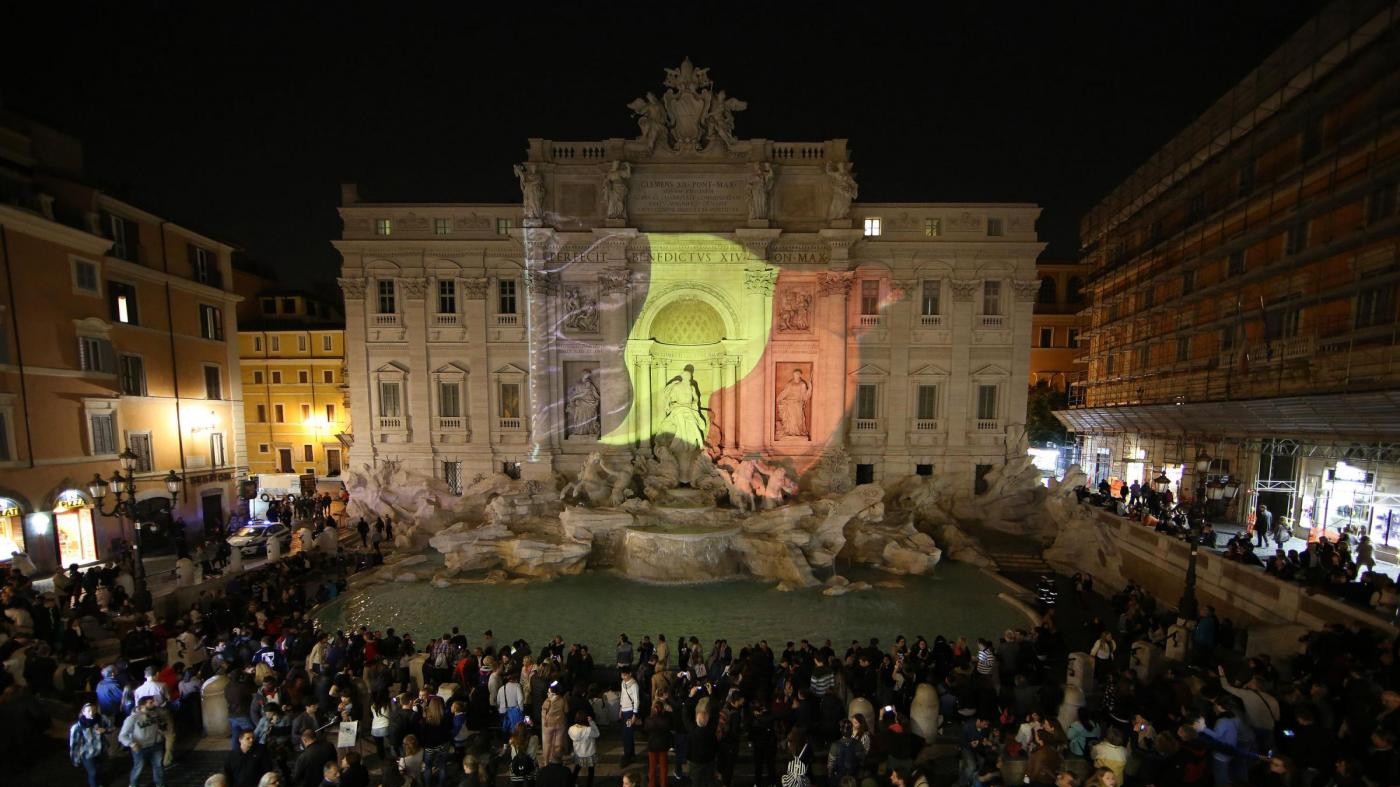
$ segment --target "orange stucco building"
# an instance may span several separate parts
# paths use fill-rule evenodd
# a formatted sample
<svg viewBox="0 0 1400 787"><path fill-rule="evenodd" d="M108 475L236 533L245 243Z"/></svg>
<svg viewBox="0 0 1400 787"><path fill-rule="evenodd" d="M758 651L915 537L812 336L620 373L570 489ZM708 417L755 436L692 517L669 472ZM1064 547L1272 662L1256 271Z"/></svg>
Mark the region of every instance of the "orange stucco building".
<svg viewBox="0 0 1400 787"><path fill-rule="evenodd" d="M238 298L230 288L233 248L103 193L83 182L81 148L75 140L18 117L0 115L0 558L23 548L43 573L58 565L91 563L109 557L116 540L134 541L131 520L103 515L88 490L95 473L110 478L124 449L136 454L136 519L143 523L148 552L170 542L172 521L183 519L191 542L200 538L200 525L224 524L245 467L235 308ZM173 470L181 481L174 510L163 478Z"/></svg>

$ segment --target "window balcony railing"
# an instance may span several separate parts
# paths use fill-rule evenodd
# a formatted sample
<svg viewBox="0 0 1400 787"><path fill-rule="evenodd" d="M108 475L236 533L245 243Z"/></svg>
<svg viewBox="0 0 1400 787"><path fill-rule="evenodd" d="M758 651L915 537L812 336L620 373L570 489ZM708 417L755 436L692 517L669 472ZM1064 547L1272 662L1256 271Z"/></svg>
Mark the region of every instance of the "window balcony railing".
<svg viewBox="0 0 1400 787"><path fill-rule="evenodd" d="M522 429L523 425L523 419L517 418L498 418L498 429L504 431L518 431Z"/></svg>
<svg viewBox="0 0 1400 787"><path fill-rule="evenodd" d="M940 425L938 419L916 419L915 424L915 431L931 432L935 431L939 431Z"/></svg>
<svg viewBox="0 0 1400 787"><path fill-rule="evenodd" d="M1000 424L998 419L978 419L976 422L976 431L981 432L1000 432Z"/></svg>
<svg viewBox="0 0 1400 787"><path fill-rule="evenodd" d="M400 416L381 416L379 419L379 428L383 431L401 431L404 429L405 419Z"/></svg>
<svg viewBox="0 0 1400 787"><path fill-rule="evenodd" d="M1000 329L1004 327L1005 323L1005 317L1001 315L982 315L980 319L980 327L984 329Z"/></svg>
<svg viewBox="0 0 1400 787"><path fill-rule="evenodd" d="M460 417L438 417L436 420L436 429L444 431L459 431L463 429L464 419Z"/></svg>
<svg viewBox="0 0 1400 787"><path fill-rule="evenodd" d="M920 315L920 326L926 328L942 328L944 324L944 320L943 315L935 314L930 315Z"/></svg>
<svg viewBox="0 0 1400 787"><path fill-rule="evenodd" d="M515 326L519 325L519 315L514 313L503 313L496 315L496 325L501 326Z"/></svg>
<svg viewBox="0 0 1400 787"><path fill-rule="evenodd" d="M397 326L401 324L401 315L397 313L379 313L372 315L373 325L381 327L388 326Z"/></svg>
<svg viewBox="0 0 1400 787"><path fill-rule="evenodd" d="M439 326L457 326L460 322L460 316L455 313L438 313L434 315L434 325Z"/></svg>
<svg viewBox="0 0 1400 787"><path fill-rule="evenodd" d="M865 419L857 418L854 422L854 431L859 432L874 432L879 430L879 419Z"/></svg>
<svg viewBox="0 0 1400 787"><path fill-rule="evenodd" d="M861 327L879 327L883 324L882 315L876 314L862 314L858 316L858 325Z"/></svg>

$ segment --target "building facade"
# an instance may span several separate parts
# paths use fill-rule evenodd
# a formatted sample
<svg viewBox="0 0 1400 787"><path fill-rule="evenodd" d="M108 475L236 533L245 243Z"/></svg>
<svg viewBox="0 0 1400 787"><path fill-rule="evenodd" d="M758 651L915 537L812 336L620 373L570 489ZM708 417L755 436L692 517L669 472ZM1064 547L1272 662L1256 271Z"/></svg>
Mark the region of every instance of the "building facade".
<svg viewBox="0 0 1400 787"><path fill-rule="evenodd" d="M242 409L235 348L237 296L229 290L231 247L86 186L81 179L81 147L72 139L17 117L0 118L0 395L0 550L25 549L41 570L105 559L118 538L134 542L131 522L103 515L87 489L95 473L109 478L119 467L118 455L129 448L136 456L135 476L140 520L158 524L149 531L152 545L170 537L169 520L180 517L192 528L224 522L242 465ZM173 469L182 482L173 512L163 477Z"/></svg>
<svg viewBox="0 0 1400 787"><path fill-rule="evenodd" d="M616 468L664 448L684 432L700 430L709 454L789 462L800 477L821 465L865 482L917 473L957 475L971 486L977 473L1005 461L1008 431L1016 438L1024 419L1032 308L1039 287L1034 268L1038 206L1025 204L859 203L845 140L796 143L736 139L731 124L742 104L713 91L707 71L687 63L668 72L666 93L634 101L641 136L586 143L530 139L528 160L517 167L522 204L365 204L349 188L343 203L342 270L356 469L388 460L447 480L452 485L498 470L543 480L574 472L595 451ZM694 417L680 403L699 401Z"/></svg>
<svg viewBox="0 0 1400 787"><path fill-rule="evenodd" d="M249 473L293 473L337 477L344 471L346 455L342 437L348 432L349 418L346 397L344 326L335 309L301 291L263 290L252 298L259 316L240 325L239 349Z"/></svg>
<svg viewBox="0 0 1400 787"><path fill-rule="evenodd" d="M1082 339L1089 378L1073 390L1071 409L1059 416L1081 438L1084 463L1093 476L1144 480L1165 471L1187 499L1204 495L1231 518L1246 522L1259 502L1298 528L1372 527L1379 540L1390 540L1390 521L1400 489L1400 329L1396 317L1396 289L1400 276L1400 225L1395 188L1400 172L1400 131L1395 112L1400 93L1400 20L1390 2L1334 2L1103 200L1081 223L1085 258L1091 264L1089 325Z"/></svg>
<svg viewBox="0 0 1400 787"><path fill-rule="evenodd" d="M1084 379L1085 373L1078 344L1084 326L1085 288L1091 268L1083 263L1040 260L1036 266L1039 284L1032 320L1029 380L1031 386L1044 385L1066 393L1071 385Z"/></svg>

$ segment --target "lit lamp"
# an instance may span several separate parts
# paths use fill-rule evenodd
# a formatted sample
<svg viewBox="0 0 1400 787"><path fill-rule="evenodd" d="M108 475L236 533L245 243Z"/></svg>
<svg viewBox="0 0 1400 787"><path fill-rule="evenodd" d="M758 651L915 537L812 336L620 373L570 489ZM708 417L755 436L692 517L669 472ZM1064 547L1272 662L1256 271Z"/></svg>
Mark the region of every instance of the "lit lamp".
<svg viewBox="0 0 1400 787"><path fill-rule="evenodd" d="M135 476L135 468L140 457L128 448L117 457L126 473L124 477L120 471L114 471L110 480L103 480L100 474L95 474L88 488L98 512L105 516L115 516L119 518L124 533L126 519L132 520L135 541L135 596L133 600L140 612L150 611L151 599L146 580L142 542L142 528L136 508L137 482ZM182 480L172 469L163 480L170 495L173 510ZM115 495L114 504L110 511L103 509L103 502L110 491Z"/></svg>
<svg viewBox="0 0 1400 787"><path fill-rule="evenodd" d="M1195 468L1198 473L1203 474L1208 473L1212 460L1210 456L1203 447L1197 454L1195 464Z"/></svg>
<svg viewBox="0 0 1400 787"><path fill-rule="evenodd" d="M1159 493L1164 493L1168 491L1172 480L1163 472L1153 479L1152 483L1155 490Z"/></svg>
<svg viewBox="0 0 1400 787"><path fill-rule="evenodd" d="M1226 484L1218 480L1209 482L1206 486L1207 494L1207 499L1213 502L1219 501L1225 496Z"/></svg>

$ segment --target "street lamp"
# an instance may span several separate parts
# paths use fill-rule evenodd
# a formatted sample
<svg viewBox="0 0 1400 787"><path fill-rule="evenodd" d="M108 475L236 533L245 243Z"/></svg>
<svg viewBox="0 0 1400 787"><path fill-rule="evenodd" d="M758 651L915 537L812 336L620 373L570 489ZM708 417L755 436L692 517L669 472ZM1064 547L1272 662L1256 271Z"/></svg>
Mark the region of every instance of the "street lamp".
<svg viewBox="0 0 1400 787"><path fill-rule="evenodd" d="M1163 471L1152 481L1155 491L1159 493L1164 493L1168 491L1172 480Z"/></svg>
<svg viewBox="0 0 1400 787"><path fill-rule="evenodd" d="M125 533L125 520L130 519L133 527L136 553L135 568L135 603L139 612L149 611L151 604L144 565L144 552L142 544L142 526L138 519L136 507L136 488L135 467L140 457L128 447L118 457L126 476L115 470L109 482L96 473L87 487L99 513L105 516L117 516ZM173 469L162 479L170 495L172 511L178 496L181 479ZM114 503L110 511L103 509L103 502L109 491L116 493Z"/></svg>

